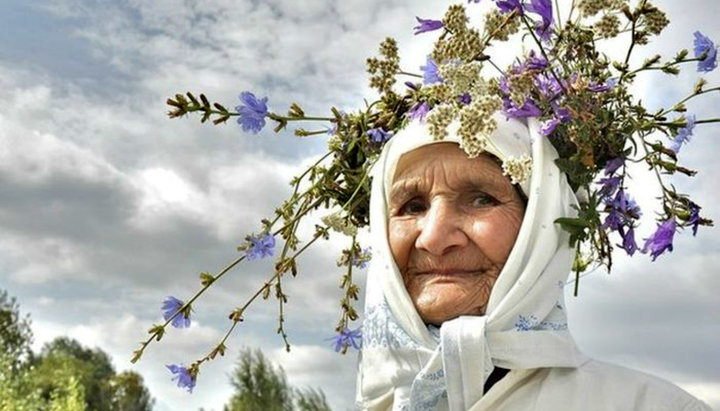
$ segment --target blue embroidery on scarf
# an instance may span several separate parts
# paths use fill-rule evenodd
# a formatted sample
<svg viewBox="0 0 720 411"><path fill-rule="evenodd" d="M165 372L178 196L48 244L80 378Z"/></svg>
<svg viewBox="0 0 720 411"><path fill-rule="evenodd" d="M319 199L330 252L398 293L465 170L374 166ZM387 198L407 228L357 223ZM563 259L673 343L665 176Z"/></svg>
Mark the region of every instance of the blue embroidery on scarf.
<svg viewBox="0 0 720 411"><path fill-rule="evenodd" d="M568 328L568 324L565 322L560 322L540 321L533 315L526 316L518 315L518 319L515 324L516 331L520 332L538 330L566 331Z"/></svg>
<svg viewBox="0 0 720 411"><path fill-rule="evenodd" d="M381 304L370 306L366 312L363 327L363 341L364 347L373 348L379 347L392 349L407 348L414 349L419 347L394 319L391 313L390 308L384 298Z"/></svg>

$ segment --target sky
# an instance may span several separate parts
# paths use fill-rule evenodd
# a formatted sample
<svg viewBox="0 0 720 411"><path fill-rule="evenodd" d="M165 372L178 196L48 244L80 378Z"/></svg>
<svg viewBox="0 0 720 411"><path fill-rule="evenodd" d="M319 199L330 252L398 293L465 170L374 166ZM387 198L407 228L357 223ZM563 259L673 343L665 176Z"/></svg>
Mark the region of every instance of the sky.
<svg viewBox="0 0 720 411"><path fill-rule="evenodd" d="M277 305L272 299L252 306L246 320L229 340L227 356L202 367L196 389L191 395L175 387L164 364L190 363L210 350L228 328L227 314L257 290L272 270L270 261L248 262L221 280L194 306L193 325L187 330L171 330L161 343L151 344L139 364L130 364L130 356L152 324L161 321L160 302L169 295L187 299L199 286L199 272L216 272L237 257L236 247L290 192L289 179L322 154L326 136L298 139L289 132L274 134L269 127L258 135L244 134L234 122L219 126L200 124L197 117L168 120L165 100L177 92L194 91L233 108L241 91L248 90L269 98L270 109L283 113L292 102L299 102L308 114L328 115L330 106L349 111L376 95L368 88L364 62L387 35L398 39L404 69L417 72L435 35L413 36L414 17L440 18L451 2L422 0L385 1L367 0L326 1L132 0L3 0L0 9L0 177L0 287L18 298L22 311L31 313L36 347L64 334L109 352L118 371L130 368L142 374L160 410L220 410L233 391L228 378L241 348L259 348L284 369L292 385L322 388L334 410L352 409L357 355L336 355L329 340L340 312L338 308L340 272L334 263L346 240L338 238L307 253L300 261L300 275L285 282L289 299L285 321L293 350L285 354L281 338L275 334ZM701 226L696 238L685 232L676 238L674 251L653 262L643 255L631 259L618 255L612 275L595 271L581 280L579 297L567 296L571 328L582 350L589 355L666 378L720 410L720 276L720 230ZM665 1L654 2L669 14L672 24L632 60L637 64L656 52L670 59L679 48L692 48L692 32L699 30L720 43L720 3L711 0ZM671 181L679 190L691 192L707 217L719 221L720 125L700 126L681 153L681 162L701 172L695 179L676 177ZM691 65L672 81L659 74L640 79L633 90L649 108L670 105L687 94L698 75ZM647 237L652 230L658 186L642 166L633 170L632 192L644 210L644 225L637 238ZM701 118L717 117L718 94L691 101L687 108ZM494 49L499 61L509 62L514 53ZM705 76L712 86L720 83L720 69ZM622 51L617 44L601 44L612 55ZM479 16L488 1L468 7ZM303 236L312 234L312 224L301 229Z"/></svg>

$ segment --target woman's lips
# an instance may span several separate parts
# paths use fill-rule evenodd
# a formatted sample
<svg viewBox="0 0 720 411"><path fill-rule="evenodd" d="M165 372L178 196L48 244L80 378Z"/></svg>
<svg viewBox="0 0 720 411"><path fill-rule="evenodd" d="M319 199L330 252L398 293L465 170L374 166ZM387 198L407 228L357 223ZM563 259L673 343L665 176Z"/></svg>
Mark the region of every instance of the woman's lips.
<svg viewBox="0 0 720 411"><path fill-rule="evenodd" d="M474 274L478 274L483 271L479 269L433 269L431 270L417 271L414 275L425 275L444 276L463 275Z"/></svg>

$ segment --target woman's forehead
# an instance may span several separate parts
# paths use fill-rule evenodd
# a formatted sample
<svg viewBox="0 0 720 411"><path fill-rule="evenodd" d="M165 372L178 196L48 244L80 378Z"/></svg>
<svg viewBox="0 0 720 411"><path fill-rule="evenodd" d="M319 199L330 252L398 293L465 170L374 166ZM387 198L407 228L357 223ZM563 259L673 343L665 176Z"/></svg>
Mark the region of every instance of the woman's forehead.
<svg viewBox="0 0 720 411"><path fill-rule="evenodd" d="M456 143L440 143L420 147L404 154L399 158L391 184L407 179L430 178L433 173L446 172L446 174L471 173L475 176L491 176L502 173L498 159L488 154L483 154L475 158L469 158L461 148Z"/></svg>
<svg viewBox="0 0 720 411"><path fill-rule="evenodd" d="M391 188L390 198L405 192L431 188L428 186L437 183L436 179L441 179L455 189L460 190L480 187L487 189L493 188L500 189L506 186L510 186L509 180L504 176L496 158L489 155L481 155L475 158L469 158L455 143L443 143L424 146L404 154L398 162Z"/></svg>

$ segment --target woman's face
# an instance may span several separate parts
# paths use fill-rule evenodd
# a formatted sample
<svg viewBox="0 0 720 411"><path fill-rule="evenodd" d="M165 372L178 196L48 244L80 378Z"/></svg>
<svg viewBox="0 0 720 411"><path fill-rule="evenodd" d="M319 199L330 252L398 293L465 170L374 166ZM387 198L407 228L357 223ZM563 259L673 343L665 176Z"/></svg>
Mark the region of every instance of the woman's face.
<svg viewBox="0 0 720 411"><path fill-rule="evenodd" d="M399 159L390 194L388 231L391 251L416 309L425 323L438 325L447 320L463 315L484 315L491 290L513 246L524 215L524 202L496 162L485 154L471 160L455 143L439 143L421 147L405 154Z"/></svg>

